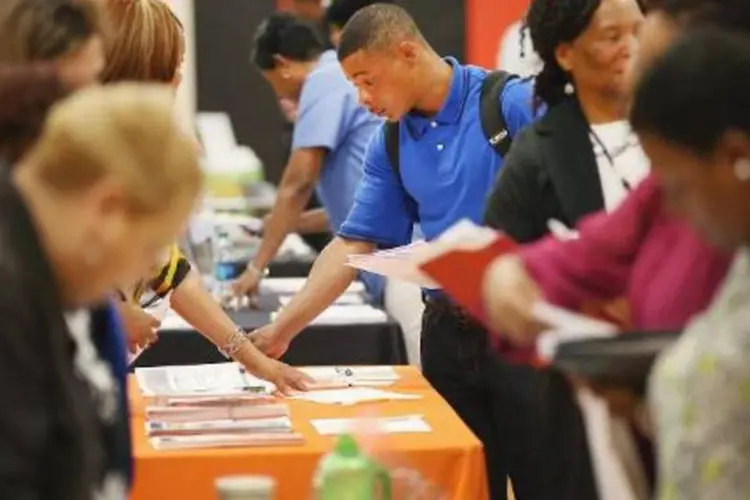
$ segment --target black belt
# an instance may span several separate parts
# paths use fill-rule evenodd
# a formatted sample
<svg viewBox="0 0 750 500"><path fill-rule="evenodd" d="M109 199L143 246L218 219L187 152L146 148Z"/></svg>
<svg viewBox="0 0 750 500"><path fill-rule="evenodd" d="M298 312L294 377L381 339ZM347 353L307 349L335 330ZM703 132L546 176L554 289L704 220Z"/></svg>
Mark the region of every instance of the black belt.
<svg viewBox="0 0 750 500"><path fill-rule="evenodd" d="M463 319L473 319L469 312L464 308L456 303L446 295L441 292L437 293L429 293L422 289L422 300L425 305L439 309L448 311Z"/></svg>

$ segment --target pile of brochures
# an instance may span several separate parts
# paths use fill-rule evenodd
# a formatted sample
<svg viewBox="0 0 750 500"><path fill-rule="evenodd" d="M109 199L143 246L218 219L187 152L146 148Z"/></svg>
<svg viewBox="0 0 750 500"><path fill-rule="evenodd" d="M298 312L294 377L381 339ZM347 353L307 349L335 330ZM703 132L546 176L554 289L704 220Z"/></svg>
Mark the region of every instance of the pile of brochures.
<svg viewBox="0 0 750 500"><path fill-rule="evenodd" d="M163 367L136 369L136 377L148 403L145 410L146 422L146 433L155 449L176 449L286 445L303 444L303 437L294 431L287 406L271 395L272 385L247 374L234 363L212 365L201 365L190 367Z"/></svg>

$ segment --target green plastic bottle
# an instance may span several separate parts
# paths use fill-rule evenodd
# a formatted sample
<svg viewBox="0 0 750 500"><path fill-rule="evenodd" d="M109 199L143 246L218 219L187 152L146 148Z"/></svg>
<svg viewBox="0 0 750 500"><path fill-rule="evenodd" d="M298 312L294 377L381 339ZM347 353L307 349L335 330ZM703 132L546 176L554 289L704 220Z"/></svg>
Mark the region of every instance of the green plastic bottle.
<svg viewBox="0 0 750 500"><path fill-rule="evenodd" d="M356 441L352 436L344 434L340 436L332 452L322 458L316 473L315 483L317 495L317 500L391 500L392 496L391 478L387 470L380 464L361 452Z"/></svg>

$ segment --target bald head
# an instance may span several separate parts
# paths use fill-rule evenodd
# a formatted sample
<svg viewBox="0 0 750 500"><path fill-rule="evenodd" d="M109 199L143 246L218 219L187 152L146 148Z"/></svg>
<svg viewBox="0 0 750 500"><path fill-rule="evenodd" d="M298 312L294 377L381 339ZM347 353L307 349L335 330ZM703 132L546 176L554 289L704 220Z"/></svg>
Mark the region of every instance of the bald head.
<svg viewBox="0 0 750 500"><path fill-rule="evenodd" d="M424 38L412 17L402 8L392 4L376 3L360 10L347 22L341 34L339 46L337 51L339 60L343 62L347 57L361 50L378 50L393 46L403 41L424 42Z"/></svg>

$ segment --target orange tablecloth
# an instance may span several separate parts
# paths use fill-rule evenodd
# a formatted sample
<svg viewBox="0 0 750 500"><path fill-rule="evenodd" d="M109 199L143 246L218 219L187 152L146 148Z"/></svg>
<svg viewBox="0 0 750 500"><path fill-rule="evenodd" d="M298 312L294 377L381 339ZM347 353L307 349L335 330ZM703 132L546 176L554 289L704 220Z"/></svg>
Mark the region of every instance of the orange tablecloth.
<svg viewBox="0 0 750 500"><path fill-rule="evenodd" d="M320 457L331 449L334 438L318 435L309 420L319 418L342 418L364 415L392 416L422 414L434 432L421 434L394 434L378 437L373 454L390 466L418 469L423 477L442 489L452 500L483 500L488 497L484 464L481 444L441 397L436 393L416 369L409 367L397 367L401 380L391 390L423 396L420 400L376 403L344 407L288 400L294 429L305 436L305 444L298 446L181 451L157 451L150 446L144 432L144 404L134 379L130 380L131 406L135 462L135 482L132 500L205 500L215 498L214 481L219 476L235 474L257 474L275 477L278 484L277 499L282 500L306 500L311 498L312 477Z"/></svg>

